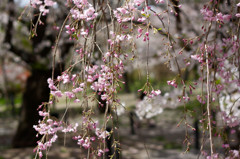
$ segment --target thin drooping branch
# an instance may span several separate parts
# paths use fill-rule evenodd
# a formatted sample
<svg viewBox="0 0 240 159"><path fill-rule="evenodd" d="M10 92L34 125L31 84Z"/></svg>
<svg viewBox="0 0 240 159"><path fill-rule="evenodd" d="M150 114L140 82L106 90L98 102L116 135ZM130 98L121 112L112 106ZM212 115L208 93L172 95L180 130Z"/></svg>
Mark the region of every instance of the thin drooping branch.
<svg viewBox="0 0 240 159"><path fill-rule="evenodd" d="M210 100L211 95L210 90L210 84L209 80L210 76L209 65L209 58L206 43L205 45L205 51L206 57L207 73L207 106L208 120L209 136L210 144L211 154L212 156L214 152L213 149L213 144L212 133L211 118Z"/></svg>
<svg viewBox="0 0 240 159"><path fill-rule="evenodd" d="M67 17L65 19L62 25L58 35L56 41L53 52L53 56L52 69L52 79L54 79L54 73L55 67L56 61L55 63L56 58L57 50L59 43L59 41L61 37L61 35L63 31L65 25L67 21L69 16L70 16L70 12Z"/></svg>

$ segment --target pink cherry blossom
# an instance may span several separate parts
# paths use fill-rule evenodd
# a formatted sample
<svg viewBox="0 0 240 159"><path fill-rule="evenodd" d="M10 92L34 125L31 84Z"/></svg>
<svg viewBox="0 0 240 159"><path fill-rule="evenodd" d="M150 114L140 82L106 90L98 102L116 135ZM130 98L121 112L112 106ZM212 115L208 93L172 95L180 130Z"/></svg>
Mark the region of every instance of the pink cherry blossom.
<svg viewBox="0 0 240 159"><path fill-rule="evenodd" d="M134 4L135 4L139 6L144 2L146 1L144 0L134 0Z"/></svg>
<svg viewBox="0 0 240 159"><path fill-rule="evenodd" d="M235 16L239 18L240 17L240 13L237 13Z"/></svg>
<svg viewBox="0 0 240 159"><path fill-rule="evenodd" d="M177 88L177 84L175 80L171 80L173 81L167 81L168 86L169 85L171 85L176 88Z"/></svg>

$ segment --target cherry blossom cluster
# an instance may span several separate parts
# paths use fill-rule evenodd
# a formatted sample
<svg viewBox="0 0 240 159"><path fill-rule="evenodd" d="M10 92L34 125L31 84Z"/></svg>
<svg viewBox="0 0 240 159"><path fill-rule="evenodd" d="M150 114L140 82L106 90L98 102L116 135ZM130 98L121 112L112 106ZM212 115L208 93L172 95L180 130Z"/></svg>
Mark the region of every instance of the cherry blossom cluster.
<svg viewBox="0 0 240 159"><path fill-rule="evenodd" d="M204 17L204 20L209 21L218 21L223 23L224 22L228 22L231 18L232 16L228 14L216 13L218 14L214 15L214 12L207 7L206 7L202 9L201 8L201 13Z"/></svg>
<svg viewBox="0 0 240 159"><path fill-rule="evenodd" d="M91 89L95 91L95 92L99 92L99 95L101 95L101 98L102 100L107 102L108 103L112 103L112 101L110 97L110 94L112 94L112 92L115 92L116 88L112 87L113 73L111 69L105 65L101 65L99 72L97 71L98 67L99 66L94 65L93 67L87 67L86 69L88 72L87 78L87 82L91 83ZM101 104L100 102L99 104Z"/></svg>
<svg viewBox="0 0 240 159"><path fill-rule="evenodd" d="M78 99L78 94L84 91L85 83L77 83L76 80L77 75L75 74L74 74L70 77L65 71L62 75L57 77L57 81L58 83L67 84L71 82L73 83L73 87L71 91L69 90L63 92L56 87L58 86L55 86L53 80L49 78L48 81L49 87L51 91L50 92L50 93L52 96L60 98L64 96L64 94L67 98L72 99L76 99L73 101L77 103L80 102L80 99Z"/></svg>
<svg viewBox="0 0 240 159"><path fill-rule="evenodd" d="M113 11L114 17L117 19L118 23L126 22L129 21L134 20L133 13L134 11L135 13L136 9L134 6L134 3L128 3L128 5L126 5Z"/></svg>
<svg viewBox="0 0 240 159"><path fill-rule="evenodd" d="M112 31L110 31L111 39L108 39L108 42L112 48L114 45L119 45L120 43L127 42L131 42L132 38L133 37L129 34L117 34ZM110 56L112 54L109 52L108 51L105 55L106 58ZM119 57L119 55L115 52L113 53L114 57ZM107 59L102 60L104 61Z"/></svg>
<svg viewBox="0 0 240 159"><path fill-rule="evenodd" d="M82 28L82 29L77 31L74 26L66 25L65 26L66 30L67 29L66 33L69 34L70 37L68 38L71 40L76 40L81 37L85 37L84 38L88 35L89 31L90 30L86 29Z"/></svg>
<svg viewBox="0 0 240 159"><path fill-rule="evenodd" d="M77 127L78 129L79 125L77 122L74 126L71 124L67 125L67 124L61 121L57 121L50 118L49 117L49 113L43 111L39 111L39 115L43 117L43 121L39 121L38 125L34 125L33 128L38 132L37 136L41 135L43 138L37 142L38 146L36 147L34 151L36 151L40 159L43 155L42 151L47 150L51 147L58 137L58 133L78 133ZM89 120L87 117L83 117L83 126L84 130L88 130L87 129L92 131L94 135L90 136L82 135L84 136L78 135L73 137L73 140L77 140L77 144L86 149L90 148L93 142L98 141L102 141L99 143L103 143L108 136L110 136L110 132L98 128L98 121L96 122L92 121L94 120ZM108 151L108 149L103 150L99 148L97 152L96 153L97 156L101 156L104 153Z"/></svg>
<svg viewBox="0 0 240 159"><path fill-rule="evenodd" d="M43 135L45 137L43 138L37 142L38 145L35 151L37 151L39 158L42 158L43 154L42 155L42 151L46 150L51 147L53 143L57 140L58 137L57 132L62 130L63 129L62 124L61 122L57 122L52 120L53 119L47 119L46 116L43 118L46 119L46 122L39 121L39 123L38 125L34 125L33 128L38 132L37 137L39 133L39 135ZM44 140L47 134L53 136L49 139L46 139L47 140L43 141ZM46 115L47 114L43 114L39 113L41 115Z"/></svg>
<svg viewBox="0 0 240 159"><path fill-rule="evenodd" d="M43 0L45 1L39 0L31 0L31 4L33 8L35 8L39 7L39 11L41 12L43 16L49 13L49 11L48 7L51 7L57 4L57 3L52 0Z"/></svg>
<svg viewBox="0 0 240 159"><path fill-rule="evenodd" d="M81 146L86 149L90 148L91 147L93 142L98 142L103 143L108 136L110 136L110 133L107 131L101 129L96 126L98 126L98 122L90 121L85 117L83 117L83 125L88 129L94 132L95 135L89 136L82 136L78 135L73 137L74 140L77 140L77 144ZM109 151L108 149L103 150L99 148L97 152L97 156L102 156L102 154Z"/></svg>
<svg viewBox="0 0 240 159"><path fill-rule="evenodd" d="M205 6L202 10L201 8L201 13L204 17L204 20L209 21L217 21L222 23L230 21L230 20L232 17L232 15L228 14L222 14L221 12L214 14L214 12L207 7ZM240 13L236 13L235 15L238 19L240 17ZM240 7L240 3L237 3L236 6L236 8Z"/></svg>
<svg viewBox="0 0 240 159"><path fill-rule="evenodd" d="M71 124L66 126L62 121L57 121L50 118L48 117L50 116L48 112L43 111L39 111L39 115L43 117L43 120L38 122L38 125L34 125L33 128L38 132L37 137L40 135L44 137L36 143L39 144L35 150L38 154L41 159L43 155L42 152L42 151L46 150L51 147L54 142L56 142L56 141L58 137L57 133L60 132L66 133L69 132L77 132L78 123L74 123L76 124L73 126ZM41 108L42 106L38 107ZM47 136L49 137L46 137Z"/></svg>
<svg viewBox="0 0 240 159"><path fill-rule="evenodd" d="M91 4L84 0L79 0L81 1L73 1L75 6L78 8L72 8L70 11L71 14L73 19L77 20L81 20L88 21L95 19L97 17L98 13L95 12L95 10Z"/></svg>

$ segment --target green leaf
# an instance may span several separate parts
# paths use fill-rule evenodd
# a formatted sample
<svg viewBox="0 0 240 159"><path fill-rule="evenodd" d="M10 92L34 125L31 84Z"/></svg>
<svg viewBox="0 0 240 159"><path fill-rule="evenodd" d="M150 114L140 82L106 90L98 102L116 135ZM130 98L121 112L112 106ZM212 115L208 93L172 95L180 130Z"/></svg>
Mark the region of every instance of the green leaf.
<svg viewBox="0 0 240 159"><path fill-rule="evenodd" d="M216 80L215 83L216 85L221 83L221 80L219 79L220 80Z"/></svg>
<svg viewBox="0 0 240 159"><path fill-rule="evenodd" d="M72 37L76 39L77 41L78 39L78 37L76 33L72 34Z"/></svg>
<svg viewBox="0 0 240 159"><path fill-rule="evenodd" d="M154 34L158 32L158 31L155 27L154 30Z"/></svg>

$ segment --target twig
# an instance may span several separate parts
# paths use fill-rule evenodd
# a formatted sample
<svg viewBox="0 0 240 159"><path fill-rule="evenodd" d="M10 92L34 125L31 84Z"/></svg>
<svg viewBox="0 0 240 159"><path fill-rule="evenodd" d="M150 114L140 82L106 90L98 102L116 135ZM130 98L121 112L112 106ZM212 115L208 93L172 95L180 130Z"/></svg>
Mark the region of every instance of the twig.
<svg viewBox="0 0 240 159"><path fill-rule="evenodd" d="M210 144L211 154L212 156L214 152L213 149L213 144L212 133L211 118L210 102L210 95L209 80L209 73L210 75L209 71L210 73L209 68L209 62L207 48L206 43L205 46L206 59L207 71L207 106L208 120L209 134L210 138L209 136Z"/></svg>

